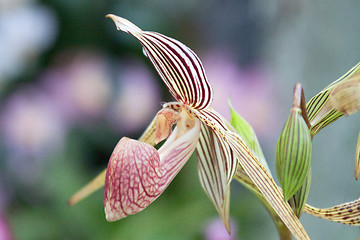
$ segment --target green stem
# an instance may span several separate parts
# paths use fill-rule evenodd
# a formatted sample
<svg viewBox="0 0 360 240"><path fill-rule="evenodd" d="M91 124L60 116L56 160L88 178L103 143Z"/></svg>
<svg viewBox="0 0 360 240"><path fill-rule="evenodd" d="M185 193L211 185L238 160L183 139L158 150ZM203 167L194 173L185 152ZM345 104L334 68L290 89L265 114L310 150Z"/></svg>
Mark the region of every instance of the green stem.
<svg viewBox="0 0 360 240"><path fill-rule="evenodd" d="M266 209L270 215L274 222L278 232L280 240L290 240L292 239L292 235L290 231L277 214L272 207L265 198L260 192L251 180L247 175L242 169L243 168L238 168L234 177L237 180L248 189L255 194L255 195L260 201Z"/></svg>
<svg viewBox="0 0 360 240"><path fill-rule="evenodd" d="M290 231L282 221L276 213L268 202L262 197L258 196L258 194L255 194L266 209L270 215L274 222L278 232L280 240L290 240L292 239L292 235Z"/></svg>

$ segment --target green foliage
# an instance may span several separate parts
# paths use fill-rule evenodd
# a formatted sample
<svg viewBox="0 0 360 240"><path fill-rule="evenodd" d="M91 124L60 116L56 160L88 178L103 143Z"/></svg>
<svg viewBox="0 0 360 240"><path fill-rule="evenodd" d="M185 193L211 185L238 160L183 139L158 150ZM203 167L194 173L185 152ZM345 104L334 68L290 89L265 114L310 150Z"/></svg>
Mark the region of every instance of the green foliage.
<svg viewBox="0 0 360 240"><path fill-rule="evenodd" d="M234 129L235 129L245 142L250 149L251 149L253 153L258 159L270 174L270 170L269 168L266 160L263 153L256 135L253 129L250 124L235 111L231 104L230 99L229 102L230 112L231 114L230 123Z"/></svg>

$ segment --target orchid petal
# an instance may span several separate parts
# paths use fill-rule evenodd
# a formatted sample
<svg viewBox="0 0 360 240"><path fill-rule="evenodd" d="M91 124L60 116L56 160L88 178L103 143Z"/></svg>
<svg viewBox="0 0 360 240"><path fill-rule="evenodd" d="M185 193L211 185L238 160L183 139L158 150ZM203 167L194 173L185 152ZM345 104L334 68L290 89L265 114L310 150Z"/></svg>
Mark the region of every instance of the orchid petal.
<svg viewBox="0 0 360 240"><path fill-rule="evenodd" d="M342 103L339 103L339 96L343 95L344 91L349 93L349 87L342 88L341 85L347 85L349 81L352 82L358 78L358 72L360 72L360 61L346 73L338 79L329 85L324 89L316 95L310 99L306 106L308 118L311 124L311 128L310 130L312 135L316 135L321 129L330 124L345 114L336 108L344 109L348 113L352 112L355 108L359 107L359 101L360 100L356 99L356 106L351 106L354 104L343 106ZM336 94L331 96L332 90L341 94ZM358 94L353 97L357 98ZM334 90L337 88L339 90Z"/></svg>
<svg viewBox="0 0 360 240"><path fill-rule="evenodd" d="M349 225L360 226L360 198L354 201L341 204L328 208L323 208L325 209L318 208L308 205L305 206L305 208L304 212L305 212L314 216L328 220L345 224Z"/></svg>
<svg viewBox="0 0 360 240"><path fill-rule="evenodd" d="M161 195L166 188L188 160L195 148L200 134L200 122L196 119L190 116L186 111L182 111L179 122L173 132L168 139L158 151L150 145L145 143L127 138L122 138L115 148L108 165L105 182L104 204L107 221L115 221L125 217L128 215L140 212Z"/></svg>
<svg viewBox="0 0 360 240"><path fill-rule="evenodd" d="M211 86L207 80L203 66L200 60L192 50L180 42L164 35L158 33L147 31L143 31L126 19L110 14L106 17L110 17L115 23L118 29L128 33L137 38L143 47L144 53L148 57L166 85L170 92L176 100L197 109L203 109L210 106L213 95Z"/></svg>
<svg viewBox="0 0 360 240"><path fill-rule="evenodd" d="M178 103L167 103L162 107L177 111L182 107L186 108L187 111L202 122L200 134L199 143L196 149L198 160L198 168L200 181L206 193L213 202L223 221L226 228L230 233L229 220L229 210L230 188L230 184L236 171L237 161L232 151L227 143L219 133L224 130L228 130L228 125L222 117L212 109L204 109L200 111L193 109L186 105Z"/></svg>
<svg viewBox="0 0 360 240"><path fill-rule="evenodd" d="M350 77L343 83L338 85L332 90L330 95L330 99L329 99L331 104L337 111L341 112L346 115L350 115L356 112L360 109L360 72L357 72Z"/></svg>
<svg viewBox="0 0 360 240"><path fill-rule="evenodd" d="M348 225L360 226L360 198L350 202L344 203L328 208L317 208L307 204L304 204L304 208L303 212L321 218L331 221L336 222L342 223ZM259 197L260 200L265 199L264 195L262 194L254 183L242 169L238 168L235 177L240 182L246 187Z"/></svg>
<svg viewBox="0 0 360 240"><path fill-rule="evenodd" d="M230 159L235 159L232 152L219 136L206 125L202 123L200 136L196 151L198 158L198 170L201 184L207 194L214 204L221 217L228 232L230 232L229 215L229 204L230 192L229 190L230 186L226 176L226 162Z"/></svg>
<svg viewBox="0 0 360 240"><path fill-rule="evenodd" d="M273 179L267 171L256 158L240 137L236 134L232 132L224 132L225 137L228 142L233 150L236 154L238 160L245 171L250 178L279 216L283 222L293 234L297 239L310 239L306 232L301 223L287 202L284 201L284 197L282 192L276 184Z"/></svg>
<svg viewBox="0 0 360 240"><path fill-rule="evenodd" d="M104 202L106 217L107 221L115 221L125 217L130 214L134 214L142 210L158 197L166 187L160 177L152 178L156 176L162 176L162 171L160 167L160 157L157 151L151 145L127 138L123 137L116 146L111 156L107 170L105 182L105 198Z"/></svg>
<svg viewBox="0 0 360 240"><path fill-rule="evenodd" d="M215 132L224 151L226 152L225 157L222 161L224 165L225 175L226 180L228 184L232 181L234 175L238 164L235 155L224 137L223 132L230 131L228 127L229 123L218 113L214 110L209 108L197 113L200 120L208 126Z"/></svg>
<svg viewBox="0 0 360 240"><path fill-rule="evenodd" d="M214 204L221 217L228 232L230 232L229 219L230 182L231 182L235 173L237 165L237 160L233 152L220 133L228 130L227 123L218 113L211 109L205 109L200 112L192 109L188 110L203 122L200 135L199 143L197 147L198 165L199 176L202 185L205 191Z"/></svg>
<svg viewBox="0 0 360 240"><path fill-rule="evenodd" d="M355 179L358 180L358 178L360 170L360 132L359 130L358 136L356 148L355 155L355 170L354 168Z"/></svg>

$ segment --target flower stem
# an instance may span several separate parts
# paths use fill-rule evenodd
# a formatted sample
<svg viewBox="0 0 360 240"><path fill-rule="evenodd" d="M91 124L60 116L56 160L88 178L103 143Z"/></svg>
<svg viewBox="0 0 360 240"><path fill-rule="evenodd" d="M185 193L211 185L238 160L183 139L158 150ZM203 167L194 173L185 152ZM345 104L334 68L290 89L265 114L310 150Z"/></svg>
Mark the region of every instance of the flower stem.
<svg viewBox="0 0 360 240"><path fill-rule="evenodd" d="M262 197L260 197L256 194L258 197L258 198L263 205L266 209L270 215L274 222L278 232L280 240L290 240L292 239L292 235L290 231L282 221L276 213L268 202Z"/></svg>
<svg viewBox="0 0 360 240"><path fill-rule="evenodd" d="M280 240L290 240L292 239L292 235L290 231L277 214L272 207L258 189L255 185L243 170L242 168L237 168L237 169L235 176L233 177L252 192L255 194L255 195L260 201L266 209L270 215L274 222L278 232Z"/></svg>

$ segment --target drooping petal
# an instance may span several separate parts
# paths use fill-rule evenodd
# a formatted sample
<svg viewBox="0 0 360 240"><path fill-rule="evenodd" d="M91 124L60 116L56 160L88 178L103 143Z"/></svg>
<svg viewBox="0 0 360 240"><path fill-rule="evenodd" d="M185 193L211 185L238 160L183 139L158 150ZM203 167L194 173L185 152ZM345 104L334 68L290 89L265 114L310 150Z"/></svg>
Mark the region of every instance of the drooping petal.
<svg viewBox="0 0 360 240"><path fill-rule="evenodd" d="M231 150L224 144L222 139L210 128L206 125L202 123L199 143L196 149L198 160L198 166L200 181L202 186L207 194L214 204L226 228L230 233L229 214L230 183L227 178L226 167L226 161L230 161L233 157L232 161L236 161Z"/></svg>
<svg viewBox="0 0 360 240"><path fill-rule="evenodd" d="M231 182L235 173L237 165L237 161L233 152L223 138L215 129L228 130L225 120L216 112L210 109L203 109L201 112L193 109L188 108L188 111L198 118L203 122L200 135L199 143L196 149L198 158L198 166L200 181L205 191L214 204L222 219L226 228L230 233L229 218L230 181Z"/></svg>
<svg viewBox="0 0 360 240"><path fill-rule="evenodd" d="M145 143L127 138L122 138L115 148L108 165L105 182L104 204L107 221L115 221L130 215L141 211L157 198L166 188L188 160L195 148L200 134L200 122L186 113L187 112L182 110L179 122L173 132L168 139L158 151L150 145Z"/></svg>
<svg viewBox="0 0 360 240"><path fill-rule="evenodd" d="M217 113L213 110L209 109L205 109L198 111L180 103L167 103L162 107L179 111L183 106L193 116L197 118L202 122L199 143L196 149L198 160L198 166L200 181L205 191L214 204L222 219L226 228L230 233L229 222L229 210L230 188L230 184L236 171L237 161L232 151L221 135L213 129L228 130L228 125L224 119Z"/></svg>
<svg viewBox="0 0 360 240"><path fill-rule="evenodd" d="M349 225L360 226L360 198L354 201L341 204L328 208L323 208L325 209L318 208L308 205L306 205L304 212L305 212L314 216L328 220L345 224Z"/></svg>
<svg viewBox="0 0 360 240"><path fill-rule="evenodd" d="M208 108L201 111L202 112L197 112L199 119L209 127L215 132L223 149L223 151L228 152L223 160L220 160L223 162L224 166L225 175L227 183L230 183L232 180L236 170L238 162L236 159L235 155L224 137L223 132L226 131L230 131L228 127L229 125L223 117L213 109Z"/></svg>
<svg viewBox="0 0 360 240"><path fill-rule="evenodd" d="M147 31L143 31L126 19L110 14L106 17L110 17L115 23L118 29L127 32L137 38L143 47L144 53L150 60L173 96L178 101L188 105L196 109L203 109L210 106L213 96L212 89L206 77L204 69L200 60L192 50L180 42L164 35L158 33Z"/></svg>

